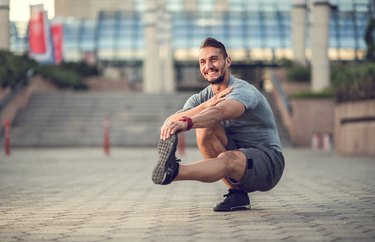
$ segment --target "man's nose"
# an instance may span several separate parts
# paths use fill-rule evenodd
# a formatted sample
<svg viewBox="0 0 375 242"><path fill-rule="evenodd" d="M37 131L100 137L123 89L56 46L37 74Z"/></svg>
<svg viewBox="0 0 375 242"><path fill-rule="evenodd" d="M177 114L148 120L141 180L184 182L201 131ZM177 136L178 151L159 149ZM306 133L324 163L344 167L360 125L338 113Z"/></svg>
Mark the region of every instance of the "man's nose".
<svg viewBox="0 0 375 242"><path fill-rule="evenodd" d="M206 66L207 70L208 69L212 68L213 65L211 61L207 61Z"/></svg>

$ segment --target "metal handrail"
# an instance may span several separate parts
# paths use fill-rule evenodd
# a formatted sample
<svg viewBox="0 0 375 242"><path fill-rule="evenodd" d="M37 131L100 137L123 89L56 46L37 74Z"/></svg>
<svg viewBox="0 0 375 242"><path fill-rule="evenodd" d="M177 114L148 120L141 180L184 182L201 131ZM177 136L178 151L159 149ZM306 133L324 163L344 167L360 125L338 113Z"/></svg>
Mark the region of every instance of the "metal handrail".
<svg viewBox="0 0 375 242"><path fill-rule="evenodd" d="M27 84L29 79L33 76L34 72L34 70L33 69L29 69L26 73L26 76L20 80L10 93L5 96L0 102L0 113L13 99L13 98L17 96L20 92Z"/></svg>
<svg viewBox="0 0 375 242"><path fill-rule="evenodd" d="M283 88L280 82L273 72L271 74L271 78L273 85L276 89L277 92L280 96L282 102L284 106L290 115L292 115L293 110L288 97Z"/></svg>

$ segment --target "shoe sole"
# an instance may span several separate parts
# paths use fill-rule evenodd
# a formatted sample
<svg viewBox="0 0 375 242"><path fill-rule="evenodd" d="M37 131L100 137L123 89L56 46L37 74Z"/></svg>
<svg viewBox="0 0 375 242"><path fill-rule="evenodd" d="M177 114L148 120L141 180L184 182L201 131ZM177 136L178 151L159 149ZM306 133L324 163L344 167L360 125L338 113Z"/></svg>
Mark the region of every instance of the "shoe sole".
<svg viewBox="0 0 375 242"><path fill-rule="evenodd" d="M166 140L160 140L158 144L159 160L153 171L152 176L152 181L156 184L162 184L166 172L167 164L168 160L170 159L171 155L174 155L177 145L177 135L173 134Z"/></svg>
<svg viewBox="0 0 375 242"><path fill-rule="evenodd" d="M244 205L246 206L241 206L231 207L230 209L226 210L216 210L214 209L215 212L229 212L234 211L245 210L249 210L251 209L251 205Z"/></svg>

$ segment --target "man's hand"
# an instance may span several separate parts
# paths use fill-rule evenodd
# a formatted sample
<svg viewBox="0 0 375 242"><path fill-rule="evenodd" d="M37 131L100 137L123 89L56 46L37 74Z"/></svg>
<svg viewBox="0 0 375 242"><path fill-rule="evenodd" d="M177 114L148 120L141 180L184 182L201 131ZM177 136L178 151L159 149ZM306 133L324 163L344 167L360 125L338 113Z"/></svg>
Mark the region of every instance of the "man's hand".
<svg viewBox="0 0 375 242"><path fill-rule="evenodd" d="M187 122L179 121L169 121L167 120L163 125L161 128L160 137L160 139L165 140L169 138L170 136L178 131L185 131L187 128L188 124Z"/></svg>
<svg viewBox="0 0 375 242"><path fill-rule="evenodd" d="M226 95L230 93L234 87L234 86L230 87L229 87L223 90L205 102L205 108L214 106L221 102L225 100Z"/></svg>

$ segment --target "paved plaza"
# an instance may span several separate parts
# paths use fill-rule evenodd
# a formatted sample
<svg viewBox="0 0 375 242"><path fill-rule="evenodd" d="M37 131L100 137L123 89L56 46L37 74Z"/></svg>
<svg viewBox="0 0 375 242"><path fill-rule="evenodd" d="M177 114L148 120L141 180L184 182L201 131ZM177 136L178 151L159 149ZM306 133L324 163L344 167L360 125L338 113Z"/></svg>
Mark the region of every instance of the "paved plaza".
<svg viewBox="0 0 375 242"><path fill-rule="evenodd" d="M213 205L223 199L222 195L226 193L226 187L220 182L210 184L188 181L177 182L167 186L155 186L151 180L151 174L157 155L156 149L136 148L112 149L110 157L106 157L101 149L13 149L10 158L0 152L0 241L191 241L367 241L375 241L375 157L364 157L342 156L336 154L302 149L285 149L286 169L280 184L272 191L264 193L258 192L251 194L252 210L226 213L216 213L212 211ZM199 152L194 149L187 149L182 162L189 162L201 159Z"/></svg>

